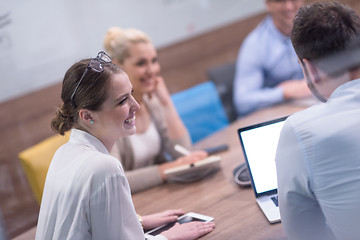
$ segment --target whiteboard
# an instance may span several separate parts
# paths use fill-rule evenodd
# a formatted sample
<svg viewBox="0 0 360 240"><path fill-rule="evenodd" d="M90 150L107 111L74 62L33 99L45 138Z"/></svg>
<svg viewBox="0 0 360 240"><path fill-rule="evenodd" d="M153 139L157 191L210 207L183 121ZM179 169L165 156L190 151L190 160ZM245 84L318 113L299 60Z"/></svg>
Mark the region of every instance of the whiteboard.
<svg viewBox="0 0 360 240"><path fill-rule="evenodd" d="M152 39L158 49L229 24L265 10L264 0L104 0L100 1L90 0L56 0L52 1L40 0L1 0L0 5L0 68L1 74L0 103L42 88L61 82L65 71L76 61L83 58L96 56L97 52L102 49L103 38L108 28L114 26L125 28L137 28L147 33Z"/></svg>

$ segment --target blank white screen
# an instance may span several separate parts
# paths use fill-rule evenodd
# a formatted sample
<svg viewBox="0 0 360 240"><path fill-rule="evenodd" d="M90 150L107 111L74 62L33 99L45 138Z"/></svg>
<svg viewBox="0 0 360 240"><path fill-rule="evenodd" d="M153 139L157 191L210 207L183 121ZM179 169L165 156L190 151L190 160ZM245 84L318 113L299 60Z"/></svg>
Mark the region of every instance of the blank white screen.
<svg viewBox="0 0 360 240"><path fill-rule="evenodd" d="M248 130L241 133L241 135L248 162L250 166L252 176L257 193L260 193L275 189L277 189L277 178L275 158L277 146L280 134L284 121Z"/></svg>

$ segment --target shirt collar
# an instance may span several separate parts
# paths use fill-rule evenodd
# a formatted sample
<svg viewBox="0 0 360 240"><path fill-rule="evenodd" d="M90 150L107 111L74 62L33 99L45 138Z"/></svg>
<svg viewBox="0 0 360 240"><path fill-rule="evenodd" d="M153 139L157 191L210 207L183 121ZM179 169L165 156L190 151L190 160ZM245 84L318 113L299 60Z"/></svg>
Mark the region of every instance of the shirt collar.
<svg viewBox="0 0 360 240"><path fill-rule="evenodd" d="M354 91L354 94L358 94L360 87L360 79L354 79L356 80L352 80L345 83L336 88L332 94L331 95L329 99L329 100L335 98L340 97L344 95L344 91L348 92L349 91Z"/></svg>
<svg viewBox="0 0 360 240"><path fill-rule="evenodd" d="M77 129L73 128L71 131L69 142L83 145L87 146L93 149L105 154L109 154L108 150L106 148L100 140L99 140L94 136L84 131Z"/></svg>
<svg viewBox="0 0 360 240"><path fill-rule="evenodd" d="M275 25L273 21L273 19L271 15L268 15L265 20L268 27L269 27L270 31L272 31L277 38L281 39L283 41L288 43L289 41L291 44L291 40L290 37L285 35L281 33L277 27Z"/></svg>

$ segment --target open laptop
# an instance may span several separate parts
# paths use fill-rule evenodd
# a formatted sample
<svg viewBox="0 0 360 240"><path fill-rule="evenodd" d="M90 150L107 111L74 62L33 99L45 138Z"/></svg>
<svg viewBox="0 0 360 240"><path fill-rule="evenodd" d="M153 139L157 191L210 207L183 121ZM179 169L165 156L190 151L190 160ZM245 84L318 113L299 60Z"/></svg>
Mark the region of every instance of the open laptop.
<svg viewBox="0 0 360 240"><path fill-rule="evenodd" d="M277 178L275 158L277 146L281 130L287 117L281 118L253 125L238 129L238 135L241 143L251 182L255 195L258 204L266 216L270 223L278 222L281 220L278 206L277 195Z"/></svg>

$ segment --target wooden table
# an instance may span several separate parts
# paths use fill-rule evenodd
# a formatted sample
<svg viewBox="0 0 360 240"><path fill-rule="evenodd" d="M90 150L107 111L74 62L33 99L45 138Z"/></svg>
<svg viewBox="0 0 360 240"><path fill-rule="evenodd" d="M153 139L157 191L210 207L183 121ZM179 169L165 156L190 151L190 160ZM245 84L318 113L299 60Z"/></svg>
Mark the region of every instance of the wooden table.
<svg viewBox="0 0 360 240"><path fill-rule="evenodd" d="M229 151L219 154L222 158L221 162L222 166L221 170L215 174L207 178L197 182L184 184L176 183L165 184L133 195L133 199L135 207L138 213L144 215L168 209L181 208L186 212L193 211L214 217L216 225L215 230L201 239L229 240L234 239L287 239L280 223L270 224L256 203L254 193L250 187L241 187L235 184L233 177L233 169L245 161L237 134L238 128L284 116L289 115L304 108L300 106L284 105L280 105L256 112L233 123L226 128L197 143L194 147L198 149L214 146L225 143L229 144Z"/></svg>
<svg viewBox="0 0 360 240"><path fill-rule="evenodd" d="M238 128L288 115L305 108L303 106L289 105L286 104L273 107L256 112L233 123L226 128L216 133L196 144L194 148L198 149L214 146L225 143L229 144L229 151L220 154L222 167L220 171L213 175L207 178L197 182L185 184L175 184L177 183L165 184L133 195L134 204L138 213L143 215L174 208L181 208L185 211L193 211L214 217L216 225L215 230L201 239L231 240L248 239L270 240L287 239L280 223L270 224L256 203L254 193L250 187L241 187L235 184L232 171L237 166L244 162L244 159L237 133ZM12 240L29 240L35 238L36 227L35 227L15 238Z"/></svg>

